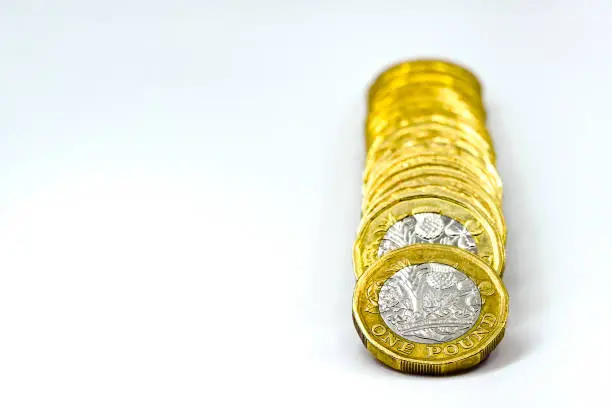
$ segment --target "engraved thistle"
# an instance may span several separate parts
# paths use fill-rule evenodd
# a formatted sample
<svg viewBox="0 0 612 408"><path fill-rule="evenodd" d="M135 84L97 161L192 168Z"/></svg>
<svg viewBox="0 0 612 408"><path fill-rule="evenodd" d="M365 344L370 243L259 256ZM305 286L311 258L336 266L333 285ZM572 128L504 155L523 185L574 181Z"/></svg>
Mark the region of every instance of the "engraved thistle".
<svg viewBox="0 0 612 408"><path fill-rule="evenodd" d="M480 313L482 300L480 293L474 282L463 273L453 267L437 263L428 263L405 267L386 280L379 293L378 302L379 311L384 321L394 332L408 340L421 343L438 343L454 340L468 331L476 321Z"/></svg>
<svg viewBox="0 0 612 408"><path fill-rule="evenodd" d="M390 251L414 244L419 243L435 243L454 246L464 249L476 254L477 250L476 244L474 239L465 226L457 221L446 216L434 213L422 213L409 216L395 223L388 229L379 246L378 251L379 258Z"/></svg>

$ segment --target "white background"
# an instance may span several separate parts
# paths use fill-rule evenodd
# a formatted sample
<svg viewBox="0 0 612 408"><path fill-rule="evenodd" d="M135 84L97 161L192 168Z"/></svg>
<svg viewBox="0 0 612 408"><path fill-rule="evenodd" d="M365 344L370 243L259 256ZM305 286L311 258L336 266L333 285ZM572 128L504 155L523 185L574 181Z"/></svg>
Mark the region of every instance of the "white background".
<svg viewBox="0 0 612 408"><path fill-rule="evenodd" d="M0 9L0 407L160 407L271 406L510 406L610 404L612 311L610 253L612 248L610 175L612 63L610 52L612 9L606 1L240 1L3 1ZM486 363L468 374L439 379L402 375L380 365L365 351L353 329L350 314L353 280L351 248L359 216L365 90L375 74L394 61L417 56L449 57L472 68L482 78L505 191L504 207L509 229L506 283L512 300L506 338Z"/></svg>

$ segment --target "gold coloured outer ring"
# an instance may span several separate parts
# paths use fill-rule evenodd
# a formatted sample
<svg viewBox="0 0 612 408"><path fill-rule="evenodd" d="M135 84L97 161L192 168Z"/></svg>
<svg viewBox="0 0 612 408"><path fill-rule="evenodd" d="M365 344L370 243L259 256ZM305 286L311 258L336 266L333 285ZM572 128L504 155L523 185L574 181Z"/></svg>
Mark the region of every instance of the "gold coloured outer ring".
<svg viewBox="0 0 612 408"><path fill-rule="evenodd" d="M421 59L419 60L405 61L394 64L388 67L375 79L370 87L369 95L369 99L374 98L378 89L387 86L395 79L407 77L418 72L427 72L445 74L453 77L464 82L475 89L477 93L482 94L482 87L477 77L469 70L456 63L448 61L429 59Z"/></svg>
<svg viewBox="0 0 612 408"><path fill-rule="evenodd" d="M406 74L393 76L388 78L384 81L377 81L371 86L372 90L368 96L368 102L376 101L383 94L389 90L400 88L407 85L420 85L433 86L446 89L451 89L458 92L468 94L479 100L482 94L478 84L451 74L428 69L426 70L416 71Z"/></svg>
<svg viewBox="0 0 612 408"><path fill-rule="evenodd" d="M441 102L445 102L458 105L477 112L481 120L486 121L486 112L479 95L464 90L441 87L442 84L428 83L403 83L394 88L388 88L378 92L375 99L370 101L369 110L374 111L383 110L399 101L408 99L429 99L432 103Z"/></svg>
<svg viewBox="0 0 612 408"><path fill-rule="evenodd" d="M465 197L435 188L428 188L421 192L417 190L398 199L388 202L386 206L378 208L363 216L357 237L353 247L353 258L355 275L358 279L368 268L378 260L378 249L388 229L398 221L415 214L422 213L436 213L447 216L463 225L475 241L479 257L492 267L499 275L503 274L505 258L502 235L497 230L493 221L479 210Z"/></svg>
<svg viewBox="0 0 612 408"><path fill-rule="evenodd" d="M473 147L460 140L455 140L433 134L431 138L421 138L417 139L409 138L399 140L395 148L389 147L385 149L368 154L364 176L364 182L370 183L375 176L404 162L404 158L416 157L420 154L435 155L448 160L456 160L462 163L470 163L470 166L475 166L488 172L492 171L496 173L494 165L489 158L481 156L477 156L473 154ZM493 179L499 179L499 175L492 174ZM495 185L501 186L501 181L495 181Z"/></svg>
<svg viewBox="0 0 612 408"><path fill-rule="evenodd" d="M363 219L368 219L380 209L386 207L391 203L396 202L416 194L429 194L438 195L460 202L480 214L484 220L494 227L501 240L502 248L506 241L506 227L501 208L496 207L489 197L485 196L476 197L476 193L463 186L453 183L443 183L438 180L430 180L428 184L423 184L416 186L407 186L399 190L395 191L383 199L368 206L363 213Z"/></svg>
<svg viewBox="0 0 612 408"><path fill-rule="evenodd" d="M455 121L469 124L472 128L477 129L486 130L486 126L484 122L477 117L474 111L462 105L447 102L426 100L411 98L410 99L396 100L394 104L383 110L370 110L366 119L366 130L374 137L387 133L392 129L403 127L419 118L435 115L448 118ZM429 118L425 120L429 123Z"/></svg>
<svg viewBox="0 0 612 408"><path fill-rule="evenodd" d="M484 138L466 132L456 127L451 126L434 122L404 123L399 127L391 126L387 128L382 128L375 141L368 152L368 156L380 155L387 151L396 149L400 146L410 142L414 139L414 143L421 140L436 138L443 138L447 140L456 141L457 144L461 143L464 149L472 151L474 156L487 158L495 163L495 153L492 146Z"/></svg>
<svg viewBox="0 0 612 408"><path fill-rule="evenodd" d="M395 147L391 146L375 152L368 154L364 176L364 180L367 181L371 174L383 168L389 168L402 162L404 157L411 157L418 156L420 152L431 155L434 154L452 160L456 158L463 162L469 162L480 168L486 169L494 165L488 157L481 155L474 151L474 147L461 140L440 136L434 132L432 134L417 138L407 137L397 140Z"/></svg>
<svg viewBox="0 0 612 408"><path fill-rule="evenodd" d="M503 337L508 314L508 295L502 282L493 269L478 257L464 250L455 247L435 244L417 244L388 253L376 262L358 281L354 291L352 312L356 329L366 348L380 361L392 368L404 372L419 374L443 375L467 369L480 363L499 343ZM482 302L480 315L474 324L466 333L454 340L436 344L427 344L410 341L393 332L386 324L378 310L378 297L382 286L387 279L406 266L422 264L432 262L452 266L468 276L480 290Z"/></svg>
<svg viewBox="0 0 612 408"><path fill-rule="evenodd" d="M389 128L399 122L408 120L413 117L435 114L459 118L463 121L471 124L473 127L484 128L484 123L471 108L446 101L434 101L427 99L418 99L413 97L394 100L392 105L387 108L380 110L370 110L366 119L366 130L374 135L385 131L385 128Z"/></svg>
<svg viewBox="0 0 612 408"><path fill-rule="evenodd" d="M453 108L442 105L428 107L414 106L406 106L402 105L383 112L369 112L366 122L367 130L368 134L366 136L374 139L387 137L391 134L400 129L420 124L435 123L455 129L466 134L467 138L482 139L487 146L493 146L492 139L488 132L485 123L474 119L469 112L462 111L458 112Z"/></svg>
<svg viewBox="0 0 612 408"><path fill-rule="evenodd" d="M377 181L375 188L363 188L363 204L369 205L394 192L408 185L414 185L415 180L432 177L445 177L450 182L456 180L461 182L461 185L469 186L469 190L474 190L479 194L486 195L496 207L501 207L501 191L493 189L489 184L475 173L469 169L464 169L433 162L420 162L406 168L398 172L393 172Z"/></svg>
<svg viewBox="0 0 612 408"><path fill-rule="evenodd" d="M380 104L386 104L388 99L396 99L399 95L416 94L428 94L436 98L444 98L448 97L453 99L462 100L467 104L476 107L484 111L482 98L482 94L470 85L452 76L442 74L427 72L395 78L382 86L377 87L374 93L370 90L369 96L367 101L369 110L376 110Z"/></svg>
<svg viewBox="0 0 612 408"><path fill-rule="evenodd" d="M392 65L383 70L374 80L370 88L374 91L381 87L385 87L389 83L399 78L402 79L421 72L426 72L439 75L451 76L464 82L475 89L480 93L483 91L479 81L473 73L467 69L453 62L447 61L428 59L415 60L400 62Z"/></svg>
<svg viewBox="0 0 612 408"><path fill-rule="evenodd" d="M365 124L365 132L369 133L372 138L391 136L395 131L407 127L416 122L411 119L416 118L428 117L435 114L449 118L454 118L458 121L469 124L472 128L484 129L483 124L476 119L469 111L461 109L457 109L456 106L439 104L434 107L424 104L415 103L407 107L399 108L402 110L395 109L382 112L369 112ZM481 135L475 139L483 139L483 143L489 148L490 144ZM428 118L421 124L432 123ZM474 138L473 134L468 137Z"/></svg>
<svg viewBox="0 0 612 408"><path fill-rule="evenodd" d="M423 192L423 188L435 187L455 193L463 194L468 196L472 196L479 205L479 209L485 212L495 223L496 227L499 231L505 243L506 227L501 208L494 203L489 196L476 185L468 183L461 179L445 174L421 174L409 180L404 181L381 196L372 198L372 201L367 203L364 213L366 213L373 208L380 207L382 203L392 201L394 198L413 191Z"/></svg>
<svg viewBox="0 0 612 408"><path fill-rule="evenodd" d="M417 116L413 116L400 112L396 112L376 125L372 121L374 127L366 129L366 146L368 151L375 148L376 142L380 143L399 134L410 133L409 128L418 125L425 126L428 124L437 124L447 126L450 132L462 134L461 138L465 139L480 140L487 146L486 151L494 157L493 145L491 137L486 129L483 125L477 125L473 122L466 121L457 115L452 116L447 113L432 111L428 113L424 112ZM366 126L370 125L369 121Z"/></svg>
<svg viewBox="0 0 612 408"><path fill-rule="evenodd" d="M456 195L458 200L463 200L467 203L480 210L492 220L500 220L493 214L501 214L501 206L497 205L488 194L483 194L475 189L473 184L457 181L451 177L442 175L425 175L422 177L418 177L415 181L410 180L397 186L392 190L387 192L382 196L374 198L369 196L364 199L362 206L364 217L370 215L390 202L401 198L405 195L414 192L423 192L433 190L441 190ZM500 228L504 225L496 221L495 225ZM430 185L424 184L423 180L430 183Z"/></svg>
<svg viewBox="0 0 612 408"><path fill-rule="evenodd" d="M432 109L438 106L452 106L455 111L469 111L472 116L482 123L486 121L485 107L468 100L457 94L450 91L443 91L435 89L430 89L421 87L419 91L410 88L398 89L392 92L388 92L383 99L378 100L367 110L371 113L384 115L386 112L394 110L401 106L408 107L413 104L418 104L422 106L427 106Z"/></svg>
<svg viewBox="0 0 612 408"><path fill-rule="evenodd" d="M409 162L421 159L422 157L428 157L432 163L438 157L442 160L452 161L461 166L473 169L473 171L487 171L489 167L493 166L487 159L480 159L471 154L467 147L458 142L455 143L451 140L436 137L429 140L419 141L414 143L408 142L394 152L390 151L381 158L372 162L368 162L364 176L364 183L369 187L375 185L377 180L388 177L392 171L403 170L410 167ZM485 178L491 180L491 184L495 186L500 186L495 180L487 175Z"/></svg>
<svg viewBox="0 0 612 408"><path fill-rule="evenodd" d="M484 157L475 156L472 152L470 146L459 141L455 141L438 136L435 136L429 139L419 140L410 139L393 150L389 149L381 156L366 163L366 168L364 172L364 182L369 186L373 185L374 181L395 168L400 168L404 169L408 167L408 161L418 159L422 155L429 157L439 157L446 160L455 161L459 164L476 169L480 171L490 172L494 167L490 160ZM496 180L497 176L493 172L489 178L488 174L486 178L491 180L492 185L500 186L501 182Z"/></svg>
<svg viewBox="0 0 612 408"><path fill-rule="evenodd" d="M391 161L381 161L381 167L375 169L364 176L364 182L363 189L365 197L369 197L371 193L376 191L383 185L385 180L389 180L391 178L400 177L414 167L425 165L435 165L448 167L470 175L481 183L486 183L487 191L491 192L498 203L502 200L503 191L500 178L492 164L485 167L467 158L465 159L460 156L450 157L439 155L432 149L422 152L415 148L414 155L407 156L399 156Z"/></svg>
<svg viewBox="0 0 612 408"><path fill-rule="evenodd" d="M485 149L474 140L449 130L437 127L433 125L429 127L423 126L416 126L408 128L401 128L390 134L385 139L381 138L376 140L372 147L367 153L366 160L366 169L378 166L380 162L388 161L393 158L398 158L403 155L411 154L416 149L426 149L438 147L448 150L439 153L448 156L460 155L481 163L489 162L494 165L495 156L492 149Z"/></svg>
<svg viewBox="0 0 612 408"><path fill-rule="evenodd" d="M406 170L384 179L375 190L364 190L364 202L373 202L382 197L399 188L405 184L412 181L417 178L433 176L442 176L472 184L475 189L482 192L492 198L496 206L501 206L501 200L498 200L499 191L495 190L490 190L488 185L475 176L470 172L443 165L428 163L424 163L408 167Z"/></svg>

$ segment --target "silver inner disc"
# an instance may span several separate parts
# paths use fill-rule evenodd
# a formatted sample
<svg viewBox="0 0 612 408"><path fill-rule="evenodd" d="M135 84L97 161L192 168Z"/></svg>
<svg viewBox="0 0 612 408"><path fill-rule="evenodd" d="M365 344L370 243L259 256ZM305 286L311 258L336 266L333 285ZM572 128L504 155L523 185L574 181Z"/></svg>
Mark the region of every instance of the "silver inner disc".
<svg viewBox="0 0 612 408"><path fill-rule="evenodd" d="M464 225L453 219L447 216L435 213L419 213L405 218L395 223L388 229L379 246L378 255L380 257L390 251L414 244L419 243L435 243L455 246L469 251L476 254L477 250L475 240L467 230Z"/></svg>
<svg viewBox="0 0 612 408"><path fill-rule="evenodd" d="M388 327L401 337L417 343L441 343L453 340L463 335L474 325L480 314L482 302L480 292L474 282L462 272L453 267L437 263L424 263L403 268L386 280L380 291L378 302L380 314Z"/></svg>

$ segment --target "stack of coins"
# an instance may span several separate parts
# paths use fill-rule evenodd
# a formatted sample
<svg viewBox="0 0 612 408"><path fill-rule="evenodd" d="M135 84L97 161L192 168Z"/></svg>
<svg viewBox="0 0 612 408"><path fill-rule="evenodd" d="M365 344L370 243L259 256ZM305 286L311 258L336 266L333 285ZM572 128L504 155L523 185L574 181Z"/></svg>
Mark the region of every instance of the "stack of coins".
<svg viewBox="0 0 612 408"><path fill-rule="evenodd" d="M358 279L354 294L353 315L357 330L368 349L382 362L400 371L430 374L445 374L471 367L483 360L503 337L508 308L508 298L501 279L505 257L506 227L501 207L502 185L495 167L495 153L487 128L481 86L477 78L465 68L445 61L417 60L395 65L381 74L370 87L366 125L367 160L364 174L362 218L354 248L355 273Z"/></svg>

